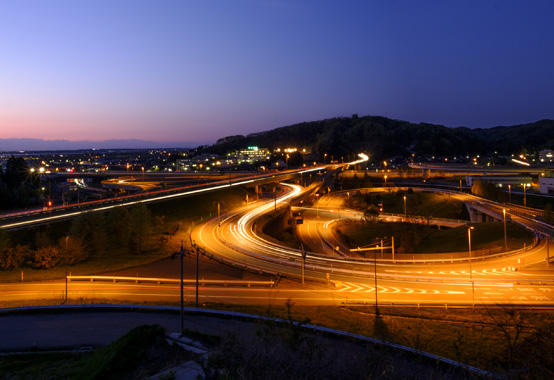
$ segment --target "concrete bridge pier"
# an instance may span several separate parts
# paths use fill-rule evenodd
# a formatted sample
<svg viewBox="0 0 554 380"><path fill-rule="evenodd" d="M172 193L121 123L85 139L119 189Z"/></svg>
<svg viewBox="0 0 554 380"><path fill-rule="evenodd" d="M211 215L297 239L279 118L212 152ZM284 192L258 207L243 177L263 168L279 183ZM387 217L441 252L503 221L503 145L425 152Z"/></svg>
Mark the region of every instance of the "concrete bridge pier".
<svg viewBox="0 0 554 380"><path fill-rule="evenodd" d="M492 222L496 221L503 222L503 214L490 209L480 205L467 202L466 204L470 217L470 221L475 223L480 222Z"/></svg>

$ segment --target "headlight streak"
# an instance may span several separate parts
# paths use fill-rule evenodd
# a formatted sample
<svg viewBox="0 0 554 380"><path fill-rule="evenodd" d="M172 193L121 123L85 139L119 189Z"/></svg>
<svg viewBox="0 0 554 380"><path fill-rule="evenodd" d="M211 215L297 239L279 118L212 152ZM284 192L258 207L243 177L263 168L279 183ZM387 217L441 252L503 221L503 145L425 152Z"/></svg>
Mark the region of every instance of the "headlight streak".
<svg viewBox="0 0 554 380"><path fill-rule="evenodd" d="M261 260L289 267L299 268L301 264L301 250L275 245L260 238L254 233L252 226L256 218L274 206L273 201L268 201L266 204L249 211L239 219L237 223L230 226L230 232L234 234L236 241L232 242L224 238L221 232L217 233L212 231L213 237L234 249L247 255ZM310 269L321 272L328 272L332 271L337 274L371 277L373 276L373 261L362 262L332 257L328 257L323 254L312 253L307 260ZM379 273L379 277L402 280L411 280L406 277L421 279L420 275L414 276L383 273ZM294 191L286 196L280 198L279 203L299 194L301 187L284 183L280 185L293 187ZM453 285L465 286L465 280L458 283L459 279L449 279ZM444 282L445 278L437 278L427 277L429 281L436 280ZM253 247L247 250L247 246ZM219 228L214 227L214 231Z"/></svg>
<svg viewBox="0 0 554 380"><path fill-rule="evenodd" d="M301 252L299 249L287 248L275 245L262 239L255 235L252 226L256 218L270 209L275 206L272 201L268 203L252 210L243 215L233 227L236 231L235 237L241 246L237 246L220 235L219 239L232 246L236 249L252 256L289 266L296 266L300 265ZM311 266L315 269L323 271L328 271L330 266L334 264L345 265L350 265L354 264L368 266L373 263L358 262L354 263L331 257L327 257L323 254L318 254L312 253L307 261L312 263ZM281 185L293 188L293 192L278 199L277 202L281 203L289 199L298 195L302 189L300 186L282 183ZM334 271L342 272L352 274L355 270L356 274L369 275L371 271L365 272L363 270L345 269L335 268ZM256 248L255 250L245 250L247 243Z"/></svg>
<svg viewBox="0 0 554 380"><path fill-rule="evenodd" d="M270 174L260 175L253 179L248 179L237 182L227 182L224 184L211 187L192 190L165 195L161 195L145 199L134 199L127 202L119 203L115 205L110 205L87 210L81 210L60 215L49 216L41 218L7 224L0 226L0 229L7 229L21 227L29 225L37 224L69 218L88 212L104 211L121 207L129 206L135 204L152 202L184 196L222 189L229 187L242 185L269 178L275 177L275 172ZM307 173L327 169L324 166L299 171L296 173ZM50 211L58 210L63 210L66 206L55 206ZM25 212L21 216L30 215L37 212L42 212L42 210L35 210L30 213ZM121 199L109 199L98 202L106 202L119 201ZM178 189L165 190L166 191L181 191Z"/></svg>
<svg viewBox="0 0 554 380"><path fill-rule="evenodd" d="M131 206L135 204L152 202L179 197L186 195L191 195L199 193L213 191L234 186L242 185L254 182L254 180L245 180L243 181L206 188L187 191L186 193L178 193L152 198L131 201L117 204L94 208L93 210L84 210L52 216L20 222L8 224L0 226L0 229L6 229L50 221L69 218L88 212L95 212L104 211L121 207Z"/></svg>

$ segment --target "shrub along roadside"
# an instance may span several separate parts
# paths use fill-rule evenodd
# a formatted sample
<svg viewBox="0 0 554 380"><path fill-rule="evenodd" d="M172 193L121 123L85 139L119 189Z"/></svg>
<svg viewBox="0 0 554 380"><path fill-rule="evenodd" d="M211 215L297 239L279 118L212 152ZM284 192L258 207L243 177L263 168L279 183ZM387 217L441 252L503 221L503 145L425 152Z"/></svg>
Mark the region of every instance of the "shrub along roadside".
<svg viewBox="0 0 554 380"><path fill-rule="evenodd" d="M161 259L178 249L181 240L186 239L192 226L217 214L218 202L223 213L241 204L246 194L244 189L232 188L205 194L180 198L148 205L138 204L128 208L117 208L105 213L85 213L72 220L14 231L0 230L0 282L22 281L30 281L49 280L65 276L65 266L69 264L69 271L88 274L97 274L141 265Z"/></svg>

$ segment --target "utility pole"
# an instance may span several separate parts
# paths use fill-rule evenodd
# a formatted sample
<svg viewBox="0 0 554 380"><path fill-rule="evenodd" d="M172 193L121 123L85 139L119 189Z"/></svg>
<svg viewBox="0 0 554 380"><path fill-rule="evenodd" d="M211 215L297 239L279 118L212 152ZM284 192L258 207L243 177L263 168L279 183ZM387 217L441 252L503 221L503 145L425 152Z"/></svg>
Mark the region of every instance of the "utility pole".
<svg viewBox="0 0 554 380"><path fill-rule="evenodd" d="M184 248L183 241L181 241L181 250L174 253L173 252L172 259L175 259L178 254L180 258L180 275L181 279L180 284L180 304L181 326L181 334L185 333L184 332L184 294L183 261L183 257L188 254L192 253L191 249ZM197 255L196 270L196 307L198 310L199 304L199 256L199 247L196 250ZM194 246L194 241L191 240L191 245Z"/></svg>
<svg viewBox="0 0 554 380"><path fill-rule="evenodd" d="M546 236L545 234L546 245L547 249L547 267L551 266L550 265L549 248L549 247L551 240L550 236Z"/></svg>
<svg viewBox="0 0 554 380"><path fill-rule="evenodd" d="M507 243L507 238L506 221L506 209L503 209L503 213L504 231L505 248L505 252L509 251L508 250Z"/></svg>
<svg viewBox="0 0 554 380"><path fill-rule="evenodd" d="M183 247L183 241L181 241L181 250L176 252L172 255L172 259L174 259L178 254L180 257L180 279L181 277L180 286L180 307L181 327L181 336L184 332L184 299L183 276L183 256L187 253L185 249Z"/></svg>
<svg viewBox="0 0 554 380"><path fill-rule="evenodd" d="M508 184L509 194L509 203L511 203L511 186L512 185Z"/></svg>
<svg viewBox="0 0 554 380"><path fill-rule="evenodd" d="M374 249L374 272L375 290L375 304L376 312L377 314L378 306L378 293L377 280L376 261L376 252Z"/></svg>
<svg viewBox="0 0 554 380"><path fill-rule="evenodd" d="M468 227L468 239L469 253L469 257L470 279L472 287L472 301L473 309L475 306L475 298L474 300L475 295L474 286L474 282L472 278L472 270L471 245L471 230L475 228L471 226L472 227Z"/></svg>
<svg viewBox="0 0 554 380"><path fill-rule="evenodd" d="M68 273L67 266L68 246L68 241L69 235L66 235L65 242L66 247L65 254L65 303L67 303L68 295Z"/></svg>
<svg viewBox="0 0 554 380"><path fill-rule="evenodd" d="M200 308L199 307L199 247L197 247L196 252L196 309Z"/></svg>
<svg viewBox="0 0 554 380"><path fill-rule="evenodd" d="M385 249L392 248L393 261L394 259L394 236L392 239L392 244L389 248L389 246L385 247L383 243L384 243L382 238L381 240L381 244L378 244L374 247L365 248L361 248L359 247L355 249L351 249L350 251L353 251L364 252L364 259L365 257L365 252L370 250L373 251L374 255L374 271L375 293L375 306L377 311L378 305L378 291L376 263L377 262L376 257L376 251L380 249L382 253L384 248Z"/></svg>
<svg viewBox="0 0 554 380"><path fill-rule="evenodd" d="M526 205L526 186L524 183L523 187L524 193L524 207L528 207Z"/></svg>
<svg viewBox="0 0 554 380"><path fill-rule="evenodd" d="M305 278L305 266L306 252L303 246L303 244L301 244L302 256L302 283L304 286Z"/></svg>

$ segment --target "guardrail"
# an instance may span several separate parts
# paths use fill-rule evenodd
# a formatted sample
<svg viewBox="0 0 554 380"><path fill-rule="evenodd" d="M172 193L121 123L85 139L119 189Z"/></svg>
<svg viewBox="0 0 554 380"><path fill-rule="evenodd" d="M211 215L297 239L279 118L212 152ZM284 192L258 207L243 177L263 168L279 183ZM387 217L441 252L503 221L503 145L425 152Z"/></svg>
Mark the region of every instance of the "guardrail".
<svg viewBox="0 0 554 380"><path fill-rule="evenodd" d="M152 282L159 284L166 283L175 283L179 284L182 280L178 279L160 278L136 277L114 276L67 276L67 281L88 281L92 282L97 281L126 282L133 282L137 283ZM275 283L273 279L268 281L250 280L221 280L199 279L198 283L204 286L208 284L211 285L221 285L226 286L230 285L237 286L246 286L251 287L252 285L259 286L266 286L273 287ZM195 284L197 279L183 279L183 283L188 284Z"/></svg>

